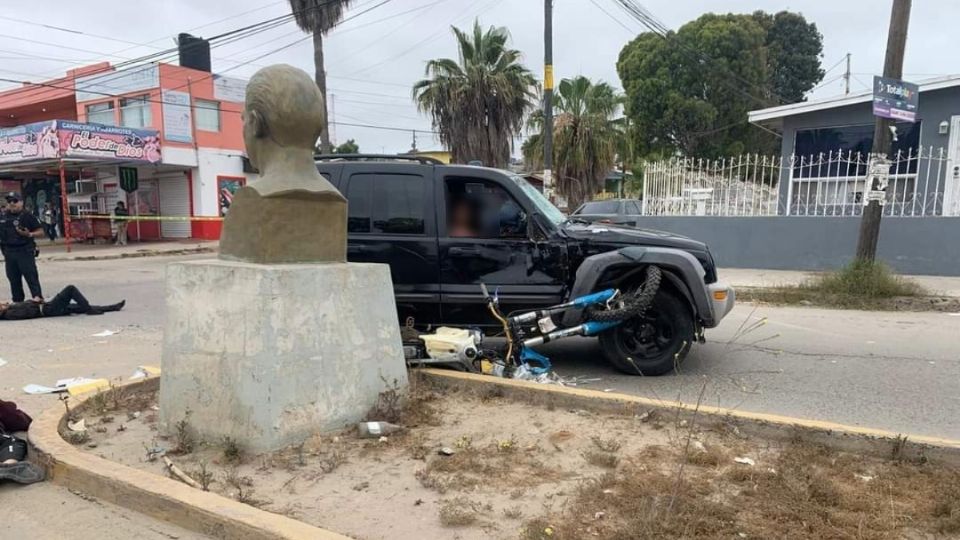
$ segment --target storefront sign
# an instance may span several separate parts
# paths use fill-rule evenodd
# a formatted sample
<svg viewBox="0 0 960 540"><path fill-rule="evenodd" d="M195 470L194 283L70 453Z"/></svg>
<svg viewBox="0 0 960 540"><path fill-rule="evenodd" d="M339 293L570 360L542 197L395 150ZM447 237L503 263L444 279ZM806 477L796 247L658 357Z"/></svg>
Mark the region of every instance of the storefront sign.
<svg viewBox="0 0 960 540"><path fill-rule="evenodd" d="M157 163L161 160L160 144L157 131L149 129L138 129L90 124L85 124L67 121L57 121L57 132L60 148L60 156L66 158L94 158Z"/></svg>
<svg viewBox="0 0 960 540"><path fill-rule="evenodd" d="M59 120L24 125L0 130L0 163L8 163L66 158L108 159L157 163L161 159L159 138L156 130L126 128Z"/></svg>
<svg viewBox="0 0 960 540"><path fill-rule="evenodd" d="M874 76L874 101L873 110L875 116L911 122L915 122L919 101L919 87L915 84L899 80Z"/></svg>
<svg viewBox="0 0 960 540"><path fill-rule="evenodd" d="M75 82L77 102L100 100L108 96L112 96L160 87L159 78L159 68L157 64L152 64L141 68L135 68L130 70L105 72L77 78Z"/></svg>
<svg viewBox="0 0 960 540"><path fill-rule="evenodd" d="M135 167L118 167L119 184L122 190L128 193L135 192L138 188L138 169Z"/></svg>
<svg viewBox="0 0 960 540"><path fill-rule="evenodd" d="M59 147L56 135L56 121L47 121L4 129L0 129L0 163L7 163L28 160L59 157Z"/></svg>
<svg viewBox="0 0 960 540"><path fill-rule="evenodd" d="M163 124L164 138L169 141L193 143L192 130L192 123L190 101L190 95L186 92L163 90L162 94Z"/></svg>
<svg viewBox="0 0 960 540"><path fill-rule="evenodd" d="M219 75L213 75L214 98L218 100L231 102L244 103L246 91L247 81L242 79L238 79Z"/></svg>

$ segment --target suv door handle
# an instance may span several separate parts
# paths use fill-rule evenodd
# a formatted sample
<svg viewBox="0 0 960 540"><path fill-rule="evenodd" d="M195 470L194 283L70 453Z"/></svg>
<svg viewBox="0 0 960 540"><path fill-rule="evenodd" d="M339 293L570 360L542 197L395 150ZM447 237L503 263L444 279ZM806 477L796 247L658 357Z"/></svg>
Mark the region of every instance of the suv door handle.
<svg viewBox="0 0 960 540"><path fill-rule="evenodd" d="M479 255L480 251L477 247L450 247L448 251L449 256L454 257L470 257Z"/></svg>

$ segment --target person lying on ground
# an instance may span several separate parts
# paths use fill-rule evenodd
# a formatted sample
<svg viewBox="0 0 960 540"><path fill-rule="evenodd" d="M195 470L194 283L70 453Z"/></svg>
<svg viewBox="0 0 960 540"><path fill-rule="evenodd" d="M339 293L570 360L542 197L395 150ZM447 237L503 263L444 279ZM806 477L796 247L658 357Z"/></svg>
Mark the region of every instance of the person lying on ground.
<svg viewBox="0 0 960 540"><path fill-rule="evenodd" d="M19 409L15 403L0 399L0 481L9 480L23 484L28 484L42 481L44 477L44 470L24 460L27 456L28 446L25 440L14 436L12 432L27 431L32 421L29 415Z"/></svg>
<svg viewBox="0 0 960 540"><path fill-rule="evenodd" d="M48 302L42 303L31 301L8 303L0 303L0 319L11 320L20 320L71 315L76 314L100 315L106 312L120 311L125 305L125 300L116 304L104 306L92 306L74 285L69 285Z"/></svg>

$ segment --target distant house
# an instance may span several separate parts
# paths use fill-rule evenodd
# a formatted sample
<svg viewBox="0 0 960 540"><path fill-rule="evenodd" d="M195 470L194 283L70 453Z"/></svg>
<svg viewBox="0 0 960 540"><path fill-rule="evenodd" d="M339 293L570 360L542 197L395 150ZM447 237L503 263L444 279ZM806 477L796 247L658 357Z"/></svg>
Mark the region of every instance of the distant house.
<svg viewBox="0 0 960 540"><path fill-rule="evenodd" d="M451 152L444 150L414 150L403 154L409 156L418 156L435 159L445 164L450 164L452 160Z"/></svg>
<svg viewBox="0 0 960 540"><path fill-rule="evenodd" d="M781 154L783 161L783 172L780 179L780 200L788 202L781 207L786 214L815 212L828 215L849 215L854 206L862 204L867 155L871 152L875 119L872 108L873 98L871 90L847 95L751 111L748 117L751 123L782 134ZM887 188L888 204L885 212L895 215L960 215L960 170L951 165L960 162L960 76L948 76L920 82L919 110L916 123L898 122L891 157L896 162L891 170L891 188Z"/></svg>

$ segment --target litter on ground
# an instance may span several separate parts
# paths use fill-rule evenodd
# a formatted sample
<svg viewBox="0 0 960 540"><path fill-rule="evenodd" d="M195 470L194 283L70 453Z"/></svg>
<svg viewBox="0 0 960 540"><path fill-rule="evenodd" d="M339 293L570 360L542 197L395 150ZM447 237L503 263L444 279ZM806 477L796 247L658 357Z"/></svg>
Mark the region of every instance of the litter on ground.
<svg viewBox="0 0 960 540"><path fill-rule="evenodd" d="M107 337L115 335L121 332L120 331L119 329L117 330L104 330L101 332L92 335L91 337Z"/></svg>

